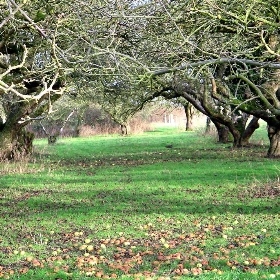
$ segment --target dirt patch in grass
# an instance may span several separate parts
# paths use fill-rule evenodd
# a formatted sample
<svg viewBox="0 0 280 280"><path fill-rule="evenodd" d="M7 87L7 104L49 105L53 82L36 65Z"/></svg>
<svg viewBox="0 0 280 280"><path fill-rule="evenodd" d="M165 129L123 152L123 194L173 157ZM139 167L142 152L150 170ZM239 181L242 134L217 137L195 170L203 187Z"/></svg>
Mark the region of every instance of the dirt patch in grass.
<svg viewBox="0 0 280 280"><path fill-rule="evenodd" d="M262 186L256 188L252 194L252 198L263 198L267 197L272 199L276 198L280 196L280 183L275 183L271 182L273 183L266 184Z"/></svg>
<svg viewBox="0 0 280 280"><path fill-rule="evenodd" d="M264 198L275 199L280 197L280 182L277 181L257 184L253 184L246 187L242 187L237 193L236 196L238 199L251 198Z"/></svg>

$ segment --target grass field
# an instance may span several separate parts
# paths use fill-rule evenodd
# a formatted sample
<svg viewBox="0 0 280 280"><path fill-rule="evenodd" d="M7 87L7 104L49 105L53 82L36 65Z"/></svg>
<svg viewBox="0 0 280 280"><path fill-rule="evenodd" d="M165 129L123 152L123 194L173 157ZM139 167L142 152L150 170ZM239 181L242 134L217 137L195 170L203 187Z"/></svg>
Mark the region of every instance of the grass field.
<svg viewBox="0 0 280 280"><path fill-rule="evenodd" d="M45 140L36 140L35 156L28 162L1 164L0 195L0 278L11 279L86 279L109 278L135 279L245 279L280 278L280 203L279 160L266 159L267 142L262 146L232 150L229 144L216 144L214 138L201 136L198 132L184 132L176 129L159 128L141 135L125 137L115 136L98 136L91 138L60 139L56 145L48 146ZM263 130L256 134L255 142L265 137ZM165 147L172 144L172 148Z"/></svg>

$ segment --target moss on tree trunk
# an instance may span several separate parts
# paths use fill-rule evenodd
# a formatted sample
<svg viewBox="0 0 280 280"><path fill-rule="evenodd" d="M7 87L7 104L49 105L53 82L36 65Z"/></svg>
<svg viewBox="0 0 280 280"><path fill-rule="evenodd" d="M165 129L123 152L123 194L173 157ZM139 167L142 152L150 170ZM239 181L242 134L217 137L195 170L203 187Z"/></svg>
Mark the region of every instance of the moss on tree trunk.
<svg viewBox="0 0 280 280"><path fill-rule="evenodd" d="M227 143L229 140L229 131L228 127L227 127L224 125L214 120L211 121L214 123L214 124L216 128L218 136L218 143Z"/></svg>
<svg viewBox="0 0 280 280"><path fill-rule="evenodd" d="M7 129L9 128L4 128L0 133L0 160L17 160L28 155L29 154L31 154L33 150L33 146L34 134L26 131L23 127L19 130L15 130L14 128Z"/></svg>

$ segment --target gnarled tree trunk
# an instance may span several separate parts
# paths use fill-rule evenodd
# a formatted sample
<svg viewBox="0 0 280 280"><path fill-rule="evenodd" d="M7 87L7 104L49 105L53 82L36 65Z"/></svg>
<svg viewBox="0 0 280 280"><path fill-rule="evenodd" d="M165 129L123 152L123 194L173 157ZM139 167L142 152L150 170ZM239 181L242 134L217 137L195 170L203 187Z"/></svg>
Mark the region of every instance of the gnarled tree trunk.
<svg viewBox="0 0 280 280"><path fill-rule="evenodd" d="M48 109L48 104L43 97L42 100L32 100L28 102L16 102L7 105L7 111L8 113L4 121L0 122L0 160L10 159L16 160L21 158L31 153L33 147L32 143L34 139L34 134L26 131L25 128L30 121L35 119L40 116ZM62 95L56 95L52 96L52 101L56 100ZM24 120L26 116L30 116L30 119Z"/></svg>
<svg viewBox="0 0 280 280"><path fill-rule="evenodd" d="M246 128L242 136L241 141L241 146L245 146L249 144L249 140L254 132L255 132L255 130L259 128L259 122L258 124L259 118L254 116Z"/></svg>
<svg viewBox="0 0 280 280"><path fill-rule="evenodd" d="M280 157L280 127L270 126L268 126L268 135L270 142L269 151L268 149L267 157Z"/></svg>
<svg viewBox="0 0 280 280"><path fill-rule="evenodd" d="M77 111L76 107L68 116L63 123L60 129L60 130L55 133L48 133L46 129L42 123L41 121L40 124L44 132L48 139L48 144L51 145L56 143L59 137L62 133L66 124L72 115ZM77 132L77 127L76 128L76 134ZM79 125L79 123L78 122L77 126ZM77 133L75 136L78 136Z"/></svg>
<svg viewBox="0 0 280 280"><path fill-rule="evenodd" d="M229 142L229 138L230 134L230 132L233 138L233 147L241 147L249 144L249 140L252 135L257 128L259 128L259 124L258 122L259 118L255 117L253 117L253 118L250 122L246 128L245 129L247 119L244 119L244 121L241 117L236 123L229 124L228 126L221 124L218 122L212 120L217 130L218 134L218 142L221 143L225 143Z"/></svg>
<svg viewBox="0 0 280 280"><path fill-rule="evenodd" d="M128 133L127 125L125 124L120 124L121 130L121 134L122 136L126 136Z"/></svg>
<svg viewBox="0 0 280 280"><path fill-rule="evenodd" d="M27 132L24 128L20 128L19 130L14 127L8 127L2 126L2 128L0 131L0 160L10 159L11 160L17 160L22 158L31 153L32 153L33 147L32 142L33 144L34 134Z"/></svg>
<svg viewBox="0 0 280 280"><path fill-rule="evenodd" d="M211 119L208 117L207 116L206 123L205 134L209 134L211 130L211 125L210 127L211 123Z"/></svg>
<svg viewBox="0 0 280 280"><path fill-rule="evenodd" d="M227 143L229 140L229 131L228 127L214 120L211 121L214 123L214 124L217 130L218 136L218 143Z"/></svg>
<svg viewBox="0 0 280 280"><path fill-rule="evenodd" d="M236 147L241 147L245 146L249 144L249 140L252 135L257 128L259 128L259 124L258 122L259 118L255 117L251 120L247 127L246 128L246 123L248 119L249 118L245 116L245 118L241 118L237 120L237 121L234 125L230 127L230 132L232 133L234 140L233 146Z"/></svg>
<svg viewBox="0 0 280 280"><path fill-rule="evenodd" d="M193 114L194 116L193 107L192 105L189 101L184 107L186 118L186 131L192 131L193 129Z"/></svg>
<svg viewBox="0 0 280 280"><path fill-rule="evenodd" d="M6 118L5 122L0 123L0 160L6 160L4 159L13 160L17 160L23 157L32 152L32 143L34 138L34 134L26 131L25 128L26 124L20 122L21 117L25 116L27 110L30 108L28 102L22 103L15 103L11 105L9 109L9 113Z"/></svg>
<svg viewBox="0 0 280 280"><path fill-rule="evenodd" d="M233 138L233 147L242 147L249 144L249 140L252 135L254 132L259 126L258 122L259 118L255 117L251 120L247 127L246 126L247 121L250 115L244 114L243 115L238 117L235 121L230 122L226 122L226 124L224 125L215 125L218 131L219 139L221 141L224 143L226 140L226 132L222 131L224 130L228 130L228 136L231 134Z"/></svg>

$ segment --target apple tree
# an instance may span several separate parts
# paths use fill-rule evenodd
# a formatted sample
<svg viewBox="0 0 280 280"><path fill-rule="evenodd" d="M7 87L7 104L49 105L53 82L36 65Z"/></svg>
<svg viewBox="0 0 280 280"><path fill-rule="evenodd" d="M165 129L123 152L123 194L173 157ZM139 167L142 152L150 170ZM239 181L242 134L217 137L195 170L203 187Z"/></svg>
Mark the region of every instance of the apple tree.
<svg viewBox="0 0 280 280"><path fill-rule="evenodd" d="M48 17L46 13L47 6L40 1L30 1L25 4L12 1L1 2L0 7L1 11L0 18L0 94L1 101L0 140L0 158L2 159L19 157L31 152L33 136L24 129L27 124L32 120L40 118L46 112L51 112L53 103L62 95L65 88L63 69L58 57L59 49L57 48L55 31L57 22L53 17Z"/></svg>
<svg viewBox="0 0 280 280"><path fill-rule="evenodd" d="M149 67L151 84L150 97L160 94L168 98L182 96L215 122L227 126L235 138L235 145L243 144L245 124L248 115L254 115L252 126L246 137L257 127L257 119L261 118L267 122L270 145L267 155L271 157L280 156L280 111L279 80L280 76L279 49L280 6L279 1L250 0L245 2L216 0L212 1L163 1L150 2L154 15L145 18L145 27L141 32L141 45L136 47L142 51L142 58Z"/></svg>
<svg viewBox="0 0 280 280"><path fill-rule="evenodd" d="M46 117L53 112L53 105L63 94L80 98L85 92L80 88L87 88L98 85L103 76L121 61L117 58L120 54L115 50L118 43L115 37L115 30L119 24L118 15L122 9L128 8L116 2L109 3L105 1L71 1L19 0L0 1L0 118L0 159L11 159L28 154L32 149L33 136L25 131L26 124ZM129 55L124 55L123 60ZM93 84L89 85L89 79Z"/></svg>

